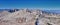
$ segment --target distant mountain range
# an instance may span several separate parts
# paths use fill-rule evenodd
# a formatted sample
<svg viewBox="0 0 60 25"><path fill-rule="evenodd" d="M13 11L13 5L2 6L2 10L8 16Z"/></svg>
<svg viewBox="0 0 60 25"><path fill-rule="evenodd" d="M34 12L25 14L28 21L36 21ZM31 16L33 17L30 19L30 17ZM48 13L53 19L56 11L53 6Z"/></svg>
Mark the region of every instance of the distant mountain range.
<svg viewBox="0 0 60 25"><path fill-rule="evenodd" d="M12 12L10 13L15 12L15 10L18 11L20 9L0 9L0 12L5 11Z"/></svg>
<svg viewBox="0 0 60 25"><path fill-rule="evenodd" d="M53 13L60 14L60 10L41 10L48 13ZM13 12L16 10L17 11L20 9L0 9L0 12L4 11Z"/></svg>
<svg viewBox="0 0 60 25"><path fill-rule="evenodd" d="M45 10L45 12L53 13L60 14L60 10Z"/></svg>

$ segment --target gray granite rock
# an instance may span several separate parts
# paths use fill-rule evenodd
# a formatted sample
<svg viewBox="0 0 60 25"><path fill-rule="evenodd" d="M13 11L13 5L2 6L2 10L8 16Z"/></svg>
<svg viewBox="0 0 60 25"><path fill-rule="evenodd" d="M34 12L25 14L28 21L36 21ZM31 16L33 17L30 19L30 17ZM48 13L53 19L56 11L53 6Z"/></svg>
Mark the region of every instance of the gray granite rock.
<svg viewBox="0 0 60 25"><path fill-rule="evenodd" d="M60 25L60 15L51 14L45 13L47 12L43 13L42 11L38 10L32 10L24 9L22 10L16 11L7 15L4 15L0 17L0 25ZM6 11L5 14L7 14ZM0 12L0 14L1 14L1 13Z"/></svg>

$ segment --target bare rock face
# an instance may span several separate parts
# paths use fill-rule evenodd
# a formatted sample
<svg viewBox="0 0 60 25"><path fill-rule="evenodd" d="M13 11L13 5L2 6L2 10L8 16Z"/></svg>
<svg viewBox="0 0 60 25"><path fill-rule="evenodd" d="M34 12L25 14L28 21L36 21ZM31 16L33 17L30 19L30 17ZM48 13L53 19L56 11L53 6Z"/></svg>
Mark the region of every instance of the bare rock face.
<svg viewBox="0 0 60 25"><path fill-rule="evenodd" d="M1 25L35 25L35 23L37 15L36 16L37 12L33 13L34 12L31 13L27 11L29 10L24 10L26 9L18 11L17 11L6 16L1 17L1 23L0 21Z"/></svg>
<svg viewBox="0 0 60 25"><path fill-rule="evenodd" d="M11 13L7 11L4 11L0 13L0 17L2 17Z"/></svg>
<svg viewBox="0 0 60 25"><path fill-rule="evenodd" d="M22 9L24 10L21 10L8 14L4 12L2 12L6 14L2 14L4 15L0 17L0 25L60 25L60 16L58 15L49 14L45 13L41 13L43 12L39 10L31 10L33 11L26 9ZM1 14L1 13L0 12L0 14Z"/></svg>
<svg viewBox="0 0 60 25"><path fill-rule="evenodd" d="M38 25L60 25L60 16L57 15L53 15L53 12L52 14L48 14L44 13L46 14L41 14L38 18Z"/></svg>

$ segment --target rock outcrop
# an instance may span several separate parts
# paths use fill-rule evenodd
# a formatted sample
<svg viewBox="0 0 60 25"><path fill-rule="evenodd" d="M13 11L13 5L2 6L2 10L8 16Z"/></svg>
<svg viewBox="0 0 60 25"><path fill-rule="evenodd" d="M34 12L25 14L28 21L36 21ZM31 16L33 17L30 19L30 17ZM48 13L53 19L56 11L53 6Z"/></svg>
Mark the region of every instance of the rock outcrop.
<svg viewBox="0 0 60 25"><path fill-rule="evenodd" d="M10 14L4 12L2 13L6 13L2 15L4 16L1 15L0 20L0 25L60 25L60 15L56 15L52 14L54 13L50 14L44 12L44 14L42 11L38 10L32 10L32 11L27 9L23 9L23 10L16 11L12 13L8 13ZM0 12L0 14L1 14L1 13Z"/></svg>

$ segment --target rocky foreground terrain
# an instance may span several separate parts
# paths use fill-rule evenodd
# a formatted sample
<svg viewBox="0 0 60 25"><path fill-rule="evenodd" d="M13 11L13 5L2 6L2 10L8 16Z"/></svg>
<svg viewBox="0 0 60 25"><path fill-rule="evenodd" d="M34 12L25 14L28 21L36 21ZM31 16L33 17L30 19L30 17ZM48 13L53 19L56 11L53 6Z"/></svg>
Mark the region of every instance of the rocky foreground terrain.
<svg viewBox="0 0 60 25"><path fill-rule="evenodd" d="M47 13L43 11L39 10L32 10L26 9L22 9L17 11L15 9L14 12L11 13L11 10L10 12L6 11L0 12L0 25L60 25L60 14Z"/></svg>

